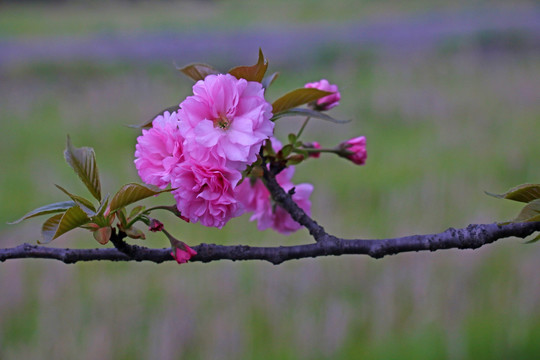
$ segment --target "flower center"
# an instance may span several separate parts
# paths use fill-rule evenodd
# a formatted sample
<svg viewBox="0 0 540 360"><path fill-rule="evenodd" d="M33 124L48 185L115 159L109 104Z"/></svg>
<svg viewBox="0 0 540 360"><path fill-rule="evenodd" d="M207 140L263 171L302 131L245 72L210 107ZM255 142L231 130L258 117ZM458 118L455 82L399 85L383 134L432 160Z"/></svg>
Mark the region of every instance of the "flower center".
<svg viewBox="0 0 540 360"><path fill-rule="evenodd" d="M225 130L229 128L231 122L225 115L221 114L220 114L218 118L213 120L214 124L214 127L220 128Z"/></svg>

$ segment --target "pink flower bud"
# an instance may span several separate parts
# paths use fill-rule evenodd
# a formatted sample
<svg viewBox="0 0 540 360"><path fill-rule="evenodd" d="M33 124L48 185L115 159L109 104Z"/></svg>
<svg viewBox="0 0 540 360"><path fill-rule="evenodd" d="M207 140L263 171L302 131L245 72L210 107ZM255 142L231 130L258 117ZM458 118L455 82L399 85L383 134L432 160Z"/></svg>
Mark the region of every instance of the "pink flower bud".
<svg viewBox="0 0 540 360"><path fill-rule="evenodd" d="M325 91L333 92L333 94L323 97L317 100L315 108L317 110L322 110L320 111L328 110L338 105L341 97L337 85L331 84L325 79L321 79L320 81L305 84L304 88L314 88Z"/></svg>
<svg viewBox="0 0 540 360"><path fill-rule="evenodd" d="M197 255L197 252L189 247L188 245L181 241L173 237L169 232L162 228L162 231L167 237L170 241L172 250L170 254L176 260L178 264L186 263L192 256Z"/></svg>
<svg viewBox="0 0 540 360"><path fill-rule="evenodd" d="M155 232L162 231L164 227L163 223L155 219L151 219L149 226L149 230L153 232Z"/></svg>
<svg viewBox="0 0 540 360"><path fill-rule="evenodd" d="M366 143L366 139L364 136L353 138L342 143L338 146L344 151L340 155L350 160L354 163L358 165L364 165L366 161L367 157Z"/></svg>
<svg viewBox="0 0 540 360"><path fill-rule="evenodd" d="M197 255L197 252L184 243L179 241L179 244L176 244L176 245L172 250L171 254L178 264L186 263L192 256Z"/></svg>
<svg viewBox="0 0 540 360"><path fill-rule="evenodd" d="M314 142L310 143L304 144L304 147L310 149L321 149L321 147L319 143L317 142ZM320 156L320 152L310 152L308 156L312 158L319 158Z"/></svg>

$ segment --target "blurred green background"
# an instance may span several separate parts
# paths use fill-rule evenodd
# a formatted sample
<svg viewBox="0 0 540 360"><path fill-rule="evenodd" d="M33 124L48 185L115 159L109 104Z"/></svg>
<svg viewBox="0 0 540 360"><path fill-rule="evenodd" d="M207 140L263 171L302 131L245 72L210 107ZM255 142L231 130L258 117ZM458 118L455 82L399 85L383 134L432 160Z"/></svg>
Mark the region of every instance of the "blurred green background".
<svg viewBox="0 0 540 360"><path fill-rule="evenodd" d="M113 193L125 182L139 181L132 162L137 131L124 125L141 123L161 109L178 103L191 92L191 83L173 68L191 61L208 62L222 69L255 62L260 45L270 62L270 70L282 73L267 94L270 101L289 89L323 78L340 85L342 104L331 112L336 118L352 118L351 124L341 125L312 121L303 138L330 147L352 136L367 136L369 160L364 168L326 155L297 168L294 181L314 183L313 215L331 234L352 238L382 238L441 231L453 227L511 219L520 206L486 196L483 191L502 192L517 184L540 181L540 28L540 8L533 2L357 1L217 1L198 1L114 2L0 3L0 119L4 136L0 144L0 248L38 240L41 221L37 218L18 225L5 225L31 209L65 199L54 183L82 193L86 192L63 159L66 133L75 145L95 148L105 190ZM51 260L13 260L0 264L0 359L417 359L530 359L540 357L540 284L538 280L539 246L509 238L477 250L403 254L378 260L360 256L308 259L275 266L260 262L193 264L93 263L66 265ZM246 216L232 221L221 231L163 216L170 231L192 246L201 243L264 245L300 244L312 241L305 230L287 238L271 231L259 232ZM52 247L97 247L89 232L77 231L53 241ZM301 125L301 119L279 120L277 136L283 138ZM153 247L168 246L165 237L152 233L144 244Z"/></svg>

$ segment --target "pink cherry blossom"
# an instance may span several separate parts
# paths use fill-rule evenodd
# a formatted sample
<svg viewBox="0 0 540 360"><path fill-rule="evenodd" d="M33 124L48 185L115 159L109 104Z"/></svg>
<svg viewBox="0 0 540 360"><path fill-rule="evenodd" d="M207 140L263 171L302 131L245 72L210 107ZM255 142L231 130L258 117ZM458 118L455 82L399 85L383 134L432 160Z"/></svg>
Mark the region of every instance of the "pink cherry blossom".
<svg viewBox="0 0 540 360"><path fill-rule="evenodd" d="M181 214L192 222L196 222L200 221L203 226L222 228L231 218L241 215L243 211L243 207L235 197L234 189L242 176L240 172L228 168L220 167L216 164L212 165L200 163L191 159L178 165L173 171L171 175L172 180L171 185L174 189L173 194L177 203L177 207Z"/></svg>
<svg viewBox="0 0 540 360"><path fill-rule="evenodd" d="M253 183L250 179L246 179L236 188L236 197L244 206L246 210L254 212L250 219L251 221L258 220L258 230L264 230L270 227L279 232L285 234L289 234L301 228L301 225L294 220L287 211L279 206L274 206L269 192L260 179L256 179ZM294 185L291 181L294 171L294 167L290 166L276 176L276 179L286 192L290 191L294 186L295 192L291 198L309 215L310 213L311 203L309 199L314 187L310 184Z"/></svg>
<svg viewBox="0 0 540 360"><path fill-rule="evenodd" d="M180 132L185 139L184 150L194 159L202 163L214 163L218 162L222 165L242 171L249 164L254 162L264 140L273 134L274 123L270 119L272 115L272 107L264 98L264 90L260 83L238 79L229 74L208 75L204 80L198 81L193 87L194 95L186 98L180 105L179 116L180 120Z"/></svg>
<svg viewBox="0 0 540 360"><path fill-rule="evenodd" d="M177 117L177 112L170 113L167 111L162 115L157 116L152 123L152 128L142 131L142 135L137 138L135 157L135 165L141 178L145 183L155 185L161 188L166 188L171 180L171 172L173 168L184 160L183 149L183 138L180 134L178 127L179 121Z"/></svg>
<svg viewBox="0 0 540 360"><path fill-rule="evenodd" d="M340 144L340 148L347 152L343 156L358 165L364 165L366 161L367 157L366 143L366 139L363 135L359 137L356 137L348 140Z"/></svg>
<svg viewBox="0 0 540 360"><path fill-rule="evenodd" d="M173 247L171 254L178 264L182 264L187 262L192 256L197 255L197 252L191 248L186 244L182 242L179 243L182 243L178 246Z"/></svg>
<svg viewBox="0 0 540 360"><path fill-rule="evenodd" d="M338 105L341 97L340 93L337 85L331 84L325 79L321 79L320 81L305 84L304 88L314 88L325 91L332 92L333 94L323 97L317 100L316 105L317 110L328 110Z"/></svg>

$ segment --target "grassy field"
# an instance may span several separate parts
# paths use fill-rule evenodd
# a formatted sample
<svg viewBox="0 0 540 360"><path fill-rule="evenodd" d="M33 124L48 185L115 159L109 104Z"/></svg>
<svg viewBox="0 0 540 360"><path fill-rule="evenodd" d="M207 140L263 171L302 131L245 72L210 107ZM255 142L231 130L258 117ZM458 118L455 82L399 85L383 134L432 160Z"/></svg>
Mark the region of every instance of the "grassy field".
<svg viewBox="0 0 540 360"><path fill-rule="evenodd" d="M177 1L139 1L130 2L126 1L93 1L91 5L75 1L65 3L58 6L42 5L0 4L0 34L15 36L34 36L98 33L105 34L135 31L171 31L200 29L207 30L223 29L236 30L243 28L248 29L261 26L290 25L294 23L305 24L318 24L339 23L362 20L369 21L376 19L431 11L460 10L467 6L473 9L480 8L506 7L510 9L522 6L535 5L533 0L516 0L510 4L503 0L488 1L478 0L473 3L468 1L412 0L405 3L399 1L343 0L332 2L327 1L287 0L261 1L237 0L222 1L202 0L181 0Z"/></svg>
<svg viewBox="0 0 540 360"><path fill-rule="evenodd" d="M71 265L39 260L9 261L0 265L0 359L179 359L382 359L524 359L540 357L540 284L537 280L540 247L508 239L478 250L406 254L379 260L351 256L297 261L277 266L257 262L174 265L95 263ZM354 119L350 124L341 126L313 121L304 138L329 147L357 134L368 136L368 165L359 168L344 160L323 156L296 169L295 181L314 183L313 216L331 233L345 237L379 238L441 231L447 228L511 219L520 207L486 196L483 191L502 192L519 183L540 182L540 141L540 53L533 51L487 53L472 47L448 52L433 51L420 57L392 58L356 51L322 54L304 68L272 67L272 53L267 53L272 70L283 73L267 94L273 100L284 91L324 77L341 86L342 104L332 112L337 117ZM132 161L137 131L123 126L141 122L160 109L179 102L190 93L190 82L170 67L154 65L75 63L37 64L0 68L0 121L6 135L0 145L0 248L35 241L39 235L39 219L12 227L5 224L35 207L65 198L54 186L55 182L73 191L84 191L62 157L66 134L70 134L75 145L95 147L105 189L111 193L124 183L138 180ZM99 21L91 9L87 18L73 8L68 20L50 9L9 7L10 13L19 16L20 22L7 22L7 12L0 12L1 35L61 35L94 18L84 31L106 29L129 31L173 23L170 6L192 6L182 16L185 26L206 19L219 19L215 27L227 30L239 15L224 3L185 4L153 6L151 12L114 10L138 21L115 22L110 12ZM311 242L306 230L287 238L267 230L260 234L246 216L232 221L222 231L165 219L172 232L192 246L201 243L272 245ZM355 21L355 14L319 3L314 10L294 5L281 21L300 20L305 23L318 23L328 11L329 21L342 18ZM94 247L98 244L84 231L55 240L51 247ZM364 16L425 9L419 6L404 10L399 5L363 3ZM301 119L283 119L278 125L278 138L299 128ZM255 31L262 15L242 2L244 14L254 14L244 25ZM168 245L164 237L151 234L144 244L155 248ZM25 20L39 13L43 15L36 21Z"/></svg>

